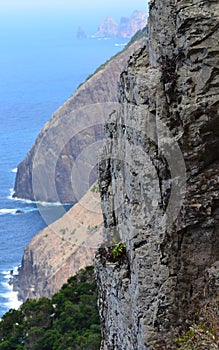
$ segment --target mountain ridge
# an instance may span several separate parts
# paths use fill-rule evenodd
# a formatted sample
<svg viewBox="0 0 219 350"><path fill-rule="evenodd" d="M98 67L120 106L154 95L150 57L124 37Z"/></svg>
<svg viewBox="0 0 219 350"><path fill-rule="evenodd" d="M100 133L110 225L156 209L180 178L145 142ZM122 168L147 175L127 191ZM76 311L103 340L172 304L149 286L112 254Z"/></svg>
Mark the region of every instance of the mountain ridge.
<svg viewBox="0 0 219 350"><path fill-rule="evenodd" d="M79 194L76 189L72 189L72 168L77 172L78 170L76 162L79 154L93 142L97 142L103 139L104 120L117 102L117 86L120 73L124 68L129 57L146 39L141 38L140 40L133 43L111 60L101 67L82 84L78 88L75 92L53 115L50 121L48 121L40 132L33 146L29 151L26 157L18 166L14 188L13 198L21 198L36 201L71 203L77 202L86 192L95 181L97 177L96 173L91 173L91 177L88 184L81 181ZM97 108L101 108L102 119L98 125L98 122L89 129L87 121L90 118L90 125L95 118L95 115L100 113ZM82 121L81 128L78 127L74 129L73 124L80 124L80 120ZM68 123L68 141L64 131ZM91 113L89 108L93 104L92 116L88 115ZM84 171L80 169L79 179ZM83 118L79 116L83 113Z"/></svg>
<svg viewBox="0 0 219 350"><path fill-rule="evenodd" d="M84 191L84 195L81 194L77 197L78 201L66 214L64 207L59 209L62 213L62 217L37 234L26 247L24 252L21 266L18 275L13 280L14 289L18 291L20 299L24 301L28 298L38 298L44 296L49 297L61 288L62 284L66 282L68 277L76 273L79 269L92 264L96 252L99 245L102 241L100 236L102 232L103 222L99 194L95 185L89 189ZM44 135L48 136L51 122L53 127L59 126L60 118L71 117L71 112L76 110L87 104L87 99L88 93L91 101L107 101L110 99L117 100L117 85L116 78L119 77L119 69L123 70L126 65L126 61L131 54L145 43L145 37L146 31L137 33L132 42L128 45L127 50L117 54L117 55L103 65L81 85L69 100L64 103L52 117L52 121L47 123L42 130L39 135L35 145L29 152L26 158L20 165L17 181L21 187L21 196L25 197L26 184L23 188L23 181L26 182L26 176L29 176L27 185L31 185L32 177L32 163L35 157L34 152L43 143ZM74 123L77 121L80 127L81 122L79 113L79 119L68 119L77 131L78 126ZM95 126L101 121L101 117L94 115ZM61 132L67 135L66 125L62 125ZM44 215L43 208L38 207L46 222L47 218ZM87 137L88 133L79 139L77 140L83 143L83 138ZM96 139L94 137L89 141L95 143ZM65 185L62 176L62 181L61 186ZM110 95L110 87L114 87ZM64 203L69 198L63 198ZM101 88L97 83L101 81ZM109 77L109 83L105 80ZM100 89L95 90L96 85ZM111 72L115 73L112 78ZM94 162L98 162L95 157ZM43 152L42 157L46 156ZM91 105L88 110L91 111ZM45 171L42 172L44 177ZM69 149L70 157L71 153Z"/></svg>
<svg viewBox="0 0 219 350"><path fill-rule="evenodd" d="M146 12L140 11L135 10L132 14L130 18L126 17L121 17L120 22L118 23L110 16L105 17L103 21L99 23L98 29L94 35L94 37L101 38L109 37L120 38L128 38L130 39L138 30L142 30L147 24L147 18L148 16Z"/></svg>

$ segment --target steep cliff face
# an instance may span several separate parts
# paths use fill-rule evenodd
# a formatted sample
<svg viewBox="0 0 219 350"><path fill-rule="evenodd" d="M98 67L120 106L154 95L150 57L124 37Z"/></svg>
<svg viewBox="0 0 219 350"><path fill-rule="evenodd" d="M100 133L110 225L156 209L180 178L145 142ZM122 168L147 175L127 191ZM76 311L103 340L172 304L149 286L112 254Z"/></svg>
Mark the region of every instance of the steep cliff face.
<svg viewBox="0 0 219 350"><path fill-rule="evenodd" d="M171 338L186 326L186 320L191 320L196 312L202 305L204 299L214 297L219 291L219 146L219 11L218 1L188 0L152 0L150 4L149 37L149 48L142 48L132 57L126 70L121 76L120 87L120 105L116 112L112 114L106 125L106 141L99 165L102 206L104 217L104 236L105 246L99 250L95 263L99 287L99 304L102 324L103 340L101 349L113 350L174 349ZM113 256L112 247L117 240L125 243L126 249L116 260Z"/></svg>
<svg viewBox="0 0 219 350"><path fill-rule="evenodd" d="M99 193L92 190L93 186L80 201L61 218L37 234L27 246L26 246L18 276L16 276L13 282L14 290L18 291L19 298L24 301L29 298L32 299L43 297L50 297L59 290L69 277L75 275L80 269L93 264L94 256L98 246L99 246L102 238L102 229L103 227Z"/></svg>
<svg viewBox="0 0 219 350"><path fill-rule="evenodd" d="M128 59L137 48L142 45L141 40L133 43L99 70L89 79L77 89L75 93L55 112L51 119L44 127L40 133L35 143L23 161L19 165L14 190L14 197L51 202L72 203L78 201L86 192L97 177L95 170L96 159L94 159L92 164L89 163L92 157L90 148L103 138L103 128L104 120L113 109L117 101L117 87L120 73L126 65ZM79 157L82 153L84 156L83 160ZM88 179L84 176L89 173Z"/></svg>

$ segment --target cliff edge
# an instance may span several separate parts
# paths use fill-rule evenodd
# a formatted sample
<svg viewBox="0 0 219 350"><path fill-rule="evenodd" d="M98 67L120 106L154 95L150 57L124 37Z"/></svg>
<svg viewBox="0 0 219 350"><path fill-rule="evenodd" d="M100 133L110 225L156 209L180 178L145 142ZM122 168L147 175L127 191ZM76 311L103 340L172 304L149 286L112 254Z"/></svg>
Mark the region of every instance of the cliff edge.
<svg viewBox="0 0 219 350"><path fill-rule="evenodd" d="M98 144L103 138L103 129L105 120L114 109L117 102L118 81L121 71L125 68L128 59L136 49L140 47L147 38L142 38L133 42L122 51L104 65L99 68L87 81L81 85L69 99L56 111L50 120L41 131L34 144L23 161L19 164L15 182L13 197L37 201L71 203L75 203L84 195L95 181L97 177L95 166L98 160L91 154L95 153L95 145L99 148Z"/></svg>
<svg viewBox="0 0 219 350"><path fill-rule="evenodd" d="M26 247L24 253L18 276L14 280L14 289L19 292L19 298L24 301L28 298L50 297L61 288L62 284L71 276L87 265L92 264L99 243L102 230L102 216L99 204L100 200L96 185L90 187L97 177L96 172L97 155L104 135L103 129L108 113L112 113L118 103L117 99L119 75L126 65L128 58L147 40L146 30L138 33L124 50L102 66L83 84L79 88L53 116L51 120L44 126L34 145L18 168L14 196L36 200L58 202L78 202L66 213L65 206L54 206L54 211L61 218L51 224L51 220L43 205L37 203L38 208L44 220L49 226L36 235Z"/></svg>
<svg viewBox="0 0 219 350"><path fill-rule="evenodd" d="M149 49L143 47L130 59L128 67L122 75L120 82L120 105L106 123L106 139L99 166L101 196L104 220L104 245L99 251L95 261L96 272L99 286L99 303L103 334L102 350L175 349L173 342L174 336L183 330L203 304L204 300L214 298L219 292L219 89L219 63L218 59L219 47L219 10L218 1L188 0L151 0L150 4L149 27Z"/></svg>
<svg viewBox="0 0 219 350"><path fill-rule="evenodd" d="M18 291L18 297L23 301L30 299L37 299L41 297L51 297L60 290L63 284L67 282L68 278L76 274L80 269L93 264L94 257L98 247L102 240L102 232L103 226L99 192L96 191L96 185L94 185L81 199L78 203L73 206L65 215L47 227L36 235L26 247L24 253L21 266L18 271L18 275L14 276L13 283L14 290Z"/></svg>

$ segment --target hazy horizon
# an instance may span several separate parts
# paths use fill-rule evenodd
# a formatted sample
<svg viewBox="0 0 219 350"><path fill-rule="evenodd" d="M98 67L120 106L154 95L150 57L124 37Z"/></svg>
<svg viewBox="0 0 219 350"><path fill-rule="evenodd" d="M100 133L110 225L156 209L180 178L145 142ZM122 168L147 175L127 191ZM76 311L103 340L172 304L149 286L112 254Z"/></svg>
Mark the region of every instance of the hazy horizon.
<svg viewBox="0 0 219 350"><path fill-rule="evenodd" d="M58 1L46 0L47 1L39 0L30 1L26 0L8 0L7 2L1 5L0 19L4 21L8 20L12 26L14 19L22 21L26 21L38 18L38 21L44 20L44 18L64 18L65 16L68 18L77 19L78 23L89 26L93 23L101 21L106 16L112 16L117 22L123 16L130 17L134 10L147 11L148 9L147 1L143 0L128 0L125 2L119 2L115 0L108 1L104 3L99 0L94 0L91 2L87 0L82 0L78 3L74 3L69 0Z"/></svg>
<svg viewBox="0 0 219 350"><path fill-rule="evenodd" d="M48 34L48 29L50 26L50 33L53 28L59 28L60 35L65 35L74 36L77 30L78 26L82 27L89 36L95 33L98 27L99 22L103 20L107 16L111 16L118 22L122 16L130 17L134 10L147 11L147 1L144 0L128 1L122 3L115 0L112 0L105 3L99 0L93 0L92 3L87 0L81 0L79 5L69 0L57 1L47 0L46 2L42 0L34 0L30 3L29 0L23 0L19 1L15 0L9 0L1 6L0 19L0 39L2 43L16 40L21 41L23 36L27 35L33 37L37 36L40 31L45 38Z"/></svg>
<svg viewBox="0 0 219 350"><path fill-rule="evenodd" d="M147 11L147 0L131 0L121 1L113 0L105 2L104 3L100 0L93 0L92 2L88 0L80 0L80 2L76 3L71 0L62 0L62 2L59 0L32 0L31 2L28 0L9 0L1 5L1 13L20 13L36 11L43 12L47 11L52 12L69 10L73 10L78 13L82 13L87 12L90 14L98 12L103 14L112 13L112 14L119 13L124 13L124 15L128 15L133 9L143 10Z"/></svg>

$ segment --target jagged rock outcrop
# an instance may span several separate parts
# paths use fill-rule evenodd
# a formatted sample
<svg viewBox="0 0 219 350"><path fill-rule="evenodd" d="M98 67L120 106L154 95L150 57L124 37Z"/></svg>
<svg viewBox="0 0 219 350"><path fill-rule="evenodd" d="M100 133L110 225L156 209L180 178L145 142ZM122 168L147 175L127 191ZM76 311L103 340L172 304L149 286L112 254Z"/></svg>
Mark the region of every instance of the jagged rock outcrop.
<svg viewBox="0 0 219 350"><path fill-rule="evenodd" d="M146 12L138 11L134 11L131 16L130 18L125 17L121 17L118 29L117 37L122 38L131 38L137 31L142 29L146 26L147 22L148 15Z"/></svg>
<svg viewBox="0 0 219 350"><path fill-rule="evenodd" d="M93 190L95 184L79 202L72 208L61 218L50 225L36 235L26 247L24 253L21 266L18 275L14 277L13 282L14 290L17 290L19 298L23 301L29 298L32 299L43 297L50 297L58 291L71 275L75 275L80 269L93 264L94 256L98 246L99 246L102 238L102 215L100 205L100 197L98 192Z"/></svg>
<svg viewBox="0 0 219 350"><path fill-rule="evenodd" d="M131 16L130 18L126 17L121 17L120 22L121 23L118 23L110 16L105 17L104 21L100 22L98 28L97 32L93 35L96 37L102 38L106 37L121 38L131 38L138 30L142 30L147 24L147 18L148 16L146 12L138 11L134 11Z"/></svg>
<svg viewBox="0 0 219 350"><path fill-rule="evenodd" d="M128 59L137 48L142 45L142 40L134 42L102 67L98 71L76 90L74 94L55 112L51 119L44 127L40 133L35 143L23 161L19 164L14 189L14 197L33 200L50 202L73 203L79 200L86 192L97 177L95 170L96 159L92 159L93 163L89 163L92 157L92 148L98 147L98 143L103 137L103 124L109 113L113 111L117 102L117 94L119 75L126 65Z"/></svg>
<svg viewBox="0 0 219 350"><path fill-rule="evenodd" d="M82 40L82 39L86 39L87 37L87 35L83 28L80 26L79 26L77 30L77 34L76 35L77 39Z"/></svg>
<svg viewBox="0 0 219 350"><path fill-rule="evenodd" d="M120 107L111 116L106 125L106 140L100 162L100 184L104 224L104 236L105 246L99 250L95 263L99 289L99 303L103 335L102 350L118 350L175 349L173 342L175 335L183 329L201 307L205 299L215 297L219 292L219 117L219 8L217 0L152 0L150 4L149 37L149 47L142 48L132 57L126 70L121 76L120 87ZM113 256L112 247L116 241L125 242L126 250L116 260Z"/></svg>
<svg viewBox="0 0 219 350"><path fill-rule="evenodd" d="M118 24L111 16L108 16L104 18L104 20L100 22L96 33L93 35L96 37L102 37L100 38L109 37L117 37L118 29L119 25Z"/></svg>

